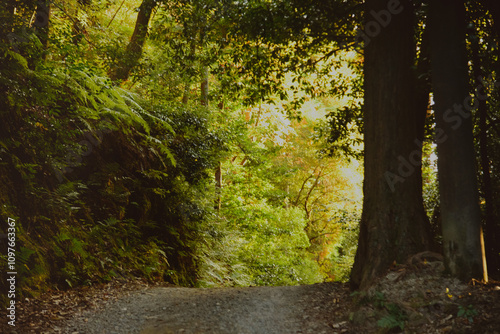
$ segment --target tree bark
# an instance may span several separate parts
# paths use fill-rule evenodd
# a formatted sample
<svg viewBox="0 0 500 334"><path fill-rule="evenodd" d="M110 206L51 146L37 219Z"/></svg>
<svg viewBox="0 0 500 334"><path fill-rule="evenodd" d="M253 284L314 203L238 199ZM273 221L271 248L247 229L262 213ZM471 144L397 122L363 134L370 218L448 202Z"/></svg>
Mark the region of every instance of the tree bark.
<svg viewBox="0 0 500 334"><path fill-rule="evenodd" d="M200 86L201 93L200 95L201 103L204 107L209 105L209 70L207 66L205 66L202 71L202 80Z"/></svg>
<svg viewBox="0 0 500 334"><path fill-rule="evenodd" d="M498 266L498 251L495 251L494 243L496 228L495 229L496 221L493 208L494 198L490 170L490 161L488 149L489 144L487 119L488 109L486 96L477 100L478 105L477 112L479 119L479 147L482 184L482 192L485 203L484 216L484 225L487 237L491 232L490 239L485 244L482 236L483 243L481 246L484 251L488 250L488 254L483 254L483 257L488 257L488 262L493 263L494 268ZM480 55L479 42L477 36L472 36L472 58L473 72L475 87L480 87L484 86L482 81L484 77ZM484 280L487 281L487 273L486 262L483 258L483 264Z"/></svg>
<svg viewBox="0 0 500 334"><path fill-rule="evenodd" d="M464 3L456 0L430 1L429 14L429 23L431 34L431 63L436 122L436 137L438 157L438 171L445 266L448 273L465 281L482 276L482 262L480 240L481 219L475 165L475 153L473 139L470 99L468 92L468 69L465 39L466 20Z"/></svg>
<svg viewBox="0 0 500 334"><path fill-rule="evenodd" d="M479 137L480 149L480 156L482 172L482 190L485 201L485 241L486 255L490 270L497 278L500 272L500 223L498 219L500 213L495 205L494 187L490 172L491 172L490 155L488 151L489 142L488 133L488 128L492 126L488 123L488 109L486 99L481 99L478 109L480 133ZM485 0L485 5L490 12L493 19L493 27L496 33L497 40L500 40L500 3L495 0ZM477 81L479 76L485 77L479 65L480 61L479 51L476 51L477 59L473 61L474 65L474 76ZM497 61L495 71L500 74L500 62ZM500 50L497 50L496 55L500 58ZM475 87L485 85L478 82ZM476 69L481 72L476 74Z"/></svg>
<svg viewBox="0 0 500 334"><path fill-rule="evenodd" d="M351 287L364 289L370 286L376 278L384 274L394 262L403 264L409 256L429 249L431 245L430 225L423 207L421 169L422 144L419 139L423 130L422 111L417 108L416 78L412 68L415 62L414 13L411 1L403 0L398 7L389 12L387 0L368 0L366 4L365 21L365 30L373 35L369 43L365 45L364 80L364 143L365 147L364 168L365 169L363 210L360 226L359 242L354 264L351 274ZM384 26L374 17L386 13Z"/></svg>
<svg viewBox="0 0 500 334"><path fill-rule="evenodd" d="M184 92L182 98L182 104L186 105L187 104L189 100L189 96L190 84L188 83L186 83L184 88Z"/></svg>
<svg viewBox="0 0 500 334"><path fill-rule="evenodd" d="M147 37L149 23L153 10L157 4L157 0L143 0L142 4L140 5L135 27L130 41L125 51L124 55L112 69L110 73L110 78L115 81L124 81L128 79L131 70L137 65L139 60L142 55L143 47Z"/></svg>
<svg viewBox="0 0 500 334"><path fill-rule="evenodd" d="M222 203L222 163L220 160L217 169L216 167L215 174L215 204L214 208L218 211L220 211Z"/></svg>
<svg viewBox="0 0 500 334"><path fill-rule="evenodd" d="M44 60L46 55L45 51L48 47L49 33L50 11L50 1L44 0L40 0L37 2L37 6L34 20L32 26L43 47L44 51L37 60Z"/></svg>

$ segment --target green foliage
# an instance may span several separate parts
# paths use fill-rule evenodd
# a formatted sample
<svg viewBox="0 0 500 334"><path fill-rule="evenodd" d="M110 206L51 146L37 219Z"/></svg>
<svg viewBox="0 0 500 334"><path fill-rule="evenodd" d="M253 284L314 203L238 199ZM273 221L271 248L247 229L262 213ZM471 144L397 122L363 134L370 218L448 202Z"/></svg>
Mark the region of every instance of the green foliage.
<svg viewBox="0 0 500 334"><path fill-rule="evenodd" d="M334 276L336 281L345 282L349 281L352 266L357 249L359 230L359 209L348 212L345 210L340 211L338 216L336 218L341 227L341 232L336 242L333 246L333 250L330 254L329 259L330 263L334 264L331 269L331 272Z"/></svg>
<svg viewBox="0 0 500 334"><path fill-rule="evenodd" d="M438 184L437 169L437 154L435 144L431 144L430 142L426 141L423 146L422 178L423 182L422 192L424 203L424 207L429 218L429 219L436 244L441 245L442 243L440 219L439 182Z"/></svg>
<svg viewBox="0 0 500 334"><path fill-rule="evenodd" d="M202 284L209 287L215 284L288 285L314 283L329 279L345 280L349 275L356 247L358 212L349 213L352 204L343 197L354 197L348 187L342 189L338 167L328 158L318 162L315 147L311 141L314 122L303 124L292 122L273 107L265 105L256 110L247 109L244 120L241 115L233 114L230 123L226 123L231 157L222 164L223 173L222 204L216 224L222 233L204 252L204 261L208 265L202 269ZM331 191L334 182L338 182L338 192Z"/></svg>
<svg viewBox="0 0 500 334"><path fill-rule="evenodd" d="M399 328L400 330L404 330L405 324L406 319L407 321L407 316L400 307L395 304L389 304L385 306L389 314L377 321L377 325L382 328L389 329Z"/></svg>
<svg viewBox="0 0 500 334"><path fill-rule="evenodd" d="M273 207L261 201L253 203L251 208L242 207L241 210L232 210L232 215L228 218L236 223L238 228L241 232L244 240L239 255L240 260L247 264L255 285L288 285L312 283L318 282L320 278L317 265L306 252L309 242L304 231L305 223L302 212L298 209Z"/></svg>
<svg viewBox="0 0 500 334"><path fill-rule="evenodd" d="M388 330L399 328L399 330L404 330L406 321L408 317L405 311L398 304L387 302L385 295L379 291L374 291L373 293L369 294L365 292L355 292L351 294L357 304L362 305L371 305L381 312L380 314L381 318L377 321L377 325L382 328Z"/></svg>
<svg viewBox="0 0 500 334"><path fill-rule="evenodd" d="M19 272L23 274L19 284L24 294L36 294L47 285L55 284L62 288L133 275L155 280L164 279L181 284L193 284L197 265L195 261L199 231L211 206L204 197L208 174L224 147L218 135L207 126L209 122L201 110L191 112L180 107L150 105L131 92L111 85L110 81L87 70L46 66L35 71L24 69L22 77L7 71L0 73L3 100L2 119L2 160L8 162L0 165L4 182L1 191L8 212L2 212L2 222L8 217L19 216Z"/></svg>
<svg viewBox="0 0 500 334"><path fill-rule="evenodd" d="M135 23L136 2L97 1L83 7L78 1L56 2L52 7L47 48L27 25L35 8L34 2L17 0L14 14L3 9L6 31L15 33L19 41L0 40L0 202L0 232L4 232L6 216L19 218L19 255L22 293L35 295L48 286L67 288L131 275L189 285L285 285L316 283L327 279L345 280L355 247L357 211L349 215L354 202L341 160L317 159L316 121L292 122L285 114L299 118L299 105L309 105L313 109L332 108L331 101L311 101L306 94L319 96L335 89L349 94L348 85L360 83L346 75L334 82L329 69L338 62L314 61L300 47L309 46L326 54L333 45L317 32L327 21L308 23L300 18L313 12L302 4L241 3L205 0L201 1L162 1L157 8L141 60L132 71L129 80L116 87L106 74L122 58ZM274 38L269 34L272 23L245 19L269 12L292 14L291 21L281 16L279 20L288 27ZM200 106L200 83L209 70L210 106ZM355 111L349 121L340 125L343 136L359 120ZM289 44L287 38L297 30L310 33L312 38L300 38ZM222 189L214 181L214 171L222 165ZM312 7L334 13L334 7L310 3ZM291 76L282 72L283 68L302 69Z"/></svg>
<svg viewBox="0 0 500 334"><path fill-rule="evenodd" d="M202 285L209 286L215 283L231 285L289 285L313 283L320 281L321 277L318 266L307 252L310 243L304 230L306 224L303 213L300 209L292 207L287 208L270 204L266 198L266 192L275 190L268 180L256 176L244 175L245 171L239 171L244 174L236 173L231 180L226 180L229 184L223 190L224 202L220 214L223 219L216 218L218 222L216 227L220 234L216 236L209 248L205 250L205 261L206 269L202 270L203 275L201 281ZM250 188L253 183L254 187Z"/></svg>
<svg viewBox="0 0 500 334"><path fill-rule="evenodd" d="M473 323L474 319L474 317L478 315L478 311L475 309L473 305L469 305L466 307L459 305L459 309L457 313L457 317L462 317L466 318L469 322L469 323Z"/></svg>

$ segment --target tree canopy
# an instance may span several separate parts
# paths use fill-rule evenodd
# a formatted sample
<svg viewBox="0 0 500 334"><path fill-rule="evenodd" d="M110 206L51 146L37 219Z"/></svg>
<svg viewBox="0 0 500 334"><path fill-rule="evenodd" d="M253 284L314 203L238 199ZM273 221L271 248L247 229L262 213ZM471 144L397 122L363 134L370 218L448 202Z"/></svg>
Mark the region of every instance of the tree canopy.
<svg viewBox="0 0 500 334"><path fill-rule="evenodd" d="M352 288L366 288L393 266L424 250L444 253L447 272L464 280L486 278L486 259L490 275L498 278L500 263L498 208L500 202L498 92L500 9L493 0L436 3L409 0L321 1L105 0L32 1L1 0L0 13L0 159L1 233L6 233L9 219L16 220L18 269L28 296L51 286L66 288L132 275L196 286L305 284L331 280L350 281ZM1 255L2 266L8 264L8 256Z"/></svg>

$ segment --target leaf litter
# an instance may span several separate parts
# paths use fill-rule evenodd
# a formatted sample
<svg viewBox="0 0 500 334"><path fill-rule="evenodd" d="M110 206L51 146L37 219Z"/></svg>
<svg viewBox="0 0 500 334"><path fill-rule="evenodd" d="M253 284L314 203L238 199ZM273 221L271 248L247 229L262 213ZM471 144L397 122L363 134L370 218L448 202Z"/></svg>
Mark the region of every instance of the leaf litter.
<svg viewBox="0 0 500 334"><path fill-rule="evenodd" d="M351 293L347 284L330 282L312 285L280 287L215 288L210 289L182 288L164 283L153 283L138 279L118 279L109 283L77 288L66 291L50 291L37 298L29 298L19 303L18 316L15 328L8 326L5 321L0 324L0 333L29 334L59 333L80 334L103 333L130 333L153 334L178 333L281 333L285 334L296 333L481 333L500 333L500 282L492 281L487 285L474 280L467 284L443 275L443 262L438 258L419 258L393 268L366 291Z"/></svg>

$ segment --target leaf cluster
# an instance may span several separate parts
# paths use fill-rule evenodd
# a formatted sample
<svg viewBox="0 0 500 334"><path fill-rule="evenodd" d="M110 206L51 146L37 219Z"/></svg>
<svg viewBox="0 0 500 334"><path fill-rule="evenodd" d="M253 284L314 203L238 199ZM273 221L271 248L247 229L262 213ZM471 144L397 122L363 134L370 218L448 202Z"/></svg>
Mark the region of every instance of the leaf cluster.
<svg viewBox="0 0 500 334"><path fill-rule="evenodd" d="M109 80L78 69L62 69L56 66L22 71L0 71L2 101L0 149L2 182L0 190L3 205L1 213L3 223L10 217L18 219L19 272L23 272L19 285L27 296L49 285L55 285L61 288L93 283L131 275L172 281L181 284L193 284L197 269L195 258L201 228L213 205L206 197L208 172L214 165L224 147L222 140L210 127L202 111L151 105L131 92L111 85Z"/></svg>

